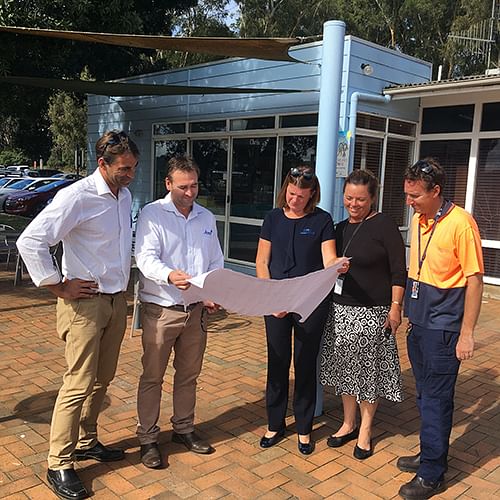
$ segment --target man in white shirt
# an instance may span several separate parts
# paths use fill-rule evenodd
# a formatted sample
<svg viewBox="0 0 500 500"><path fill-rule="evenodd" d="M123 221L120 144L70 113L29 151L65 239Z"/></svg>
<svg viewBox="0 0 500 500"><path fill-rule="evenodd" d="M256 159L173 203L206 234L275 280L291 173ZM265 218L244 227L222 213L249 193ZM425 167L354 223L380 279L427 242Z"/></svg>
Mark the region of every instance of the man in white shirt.
<svg viewBox="0 0 500 500"><path fill-rule="evenodd" d="M191 451L204 454L212 453L214 449L194 433L194 419L197 379L200 373L206 344L206 313L215 310L218 306L213 303L184 304L181 292L190 286L188 278L223 267L223 256L218 239L215 219L212 213L194 202L198 192L199 168L191 158L177 156L169 161L166 180L167 196L144 207L137 222L136 241L136 260L140 273L140 299L142 304L143 346L144 353L142 358L143 372L139 382L137 403L138 409L138 426L137 433L141 446L141 460L147 468L162 468L163 462L158 445L160 429L158 425L163 379L170 355L174 349L173 415L171 419L174 431L172 441L183 444Z"/></svg>
<svg viewBox="0 0 500 500"><path fill-rule="evenodd" d="M103 461L122 460L124 451L105 447L97 439L97 420L108 386L115 374L120 347L126 327L127 306L124 294L128 284L131 260L131 195L127 187L133 180L138 162L139 152L137 146L123 131L108 131L96 142L96 155L98 167L93 174L59 191L51 203L35 218L17 240L19 251L36 286L46 286L57 298L57 333L65 343L66 372L54 408L51 426L47 480L59 497L77 500L86 498L90 495L73 469L75 460L92 459ZM62 277L53 263L49 248L63 242Z"/></svg>

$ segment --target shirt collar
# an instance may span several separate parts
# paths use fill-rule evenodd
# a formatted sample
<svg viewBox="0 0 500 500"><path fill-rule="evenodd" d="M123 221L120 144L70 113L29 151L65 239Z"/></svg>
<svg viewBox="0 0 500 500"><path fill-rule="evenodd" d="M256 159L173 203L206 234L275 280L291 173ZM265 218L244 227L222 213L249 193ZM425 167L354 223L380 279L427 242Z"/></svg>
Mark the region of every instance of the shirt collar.
<svg viewBox="0 0 500 500"><path fill-rule="evenodd" d="M424 232L431 229L434 224L434 218L428 218L423 214L419 214L418 218L419 224L422 228ZM451 211L455 205L454 203L448 200L444 200L443 214L441 216L440 220L444 219Z"/></svg>
<svg viewBox="0 0 500 500"><path fill-rule="evenodd" d="M179 212L179 211L173 202L171 198L171 194L169 192L161 201L161 205L163 209L185 219L186 219L184 215ZM192 209L187 219L188 220L195 217L201 213L202 207L194 201Z"/></svg>
<svg viewBox="0 0 500 500"><path fill-rule="evenodd" d="M98 167L94 172L92 175L93 175L97 192L98 195L101 196L109 193L110 194L114 197L114 195L111 190L110 188L104 179Z"/></svg>

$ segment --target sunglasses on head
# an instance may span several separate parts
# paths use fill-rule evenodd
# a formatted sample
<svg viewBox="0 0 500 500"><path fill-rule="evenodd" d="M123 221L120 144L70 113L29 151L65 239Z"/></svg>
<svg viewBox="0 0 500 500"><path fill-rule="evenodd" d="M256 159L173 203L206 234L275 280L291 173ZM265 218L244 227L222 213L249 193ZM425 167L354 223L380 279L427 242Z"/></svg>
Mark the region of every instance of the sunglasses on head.
<svg viewBox="0 0 500 500"><path fill-rule="evenodd" d="M122 131L121 132L115 133L111 136L105 144L103 150L103 154L109 146L115 146L127 141L128 141L128 137L126 133Z"/></svg>
<svg viewBox="0 0 500 500"><path fill-rule="evenodd" d="M414 169L419 171L427 175L434 175L434 170L432 166L433 165L431 165L425 161L419 161L414 165Z"/></svg>
<svg viewBox="0 0 500 500"><path fill-rule="evenodd" d="M312 180L314 176L314 172L310 170L302 170L296 167L292 168L291 167L290 174L291 176L295 178L303 177L306 180Z"/></svg>

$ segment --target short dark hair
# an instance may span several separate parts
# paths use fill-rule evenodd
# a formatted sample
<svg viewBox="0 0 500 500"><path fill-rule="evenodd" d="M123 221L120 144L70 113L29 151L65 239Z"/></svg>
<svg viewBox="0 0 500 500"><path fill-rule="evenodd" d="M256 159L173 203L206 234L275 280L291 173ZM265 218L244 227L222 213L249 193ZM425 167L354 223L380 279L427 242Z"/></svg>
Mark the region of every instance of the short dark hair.
<svg viewBox="0 0 500 500"><path fill-rule="evenodd" d="M96 157L97 159L102 158L106 163L111 164L114 162L117 157L130 152L137 160L140 155L138 147L135 143L124 131L112 130L105 132L98 140L95 145Z"/></svg>
<svg viewBox="0 0 500 500"><path fill-rule="evenodd" d="M436 185L440 187L440 192L442 195L446 182L446 175L444 170L436 158L427 157L418 161L413 165L407 168L404 175L404 179L410 181L418 181L420 180L424 182L426 191L430 191Z"/></svg>
<svg viewBox="0 0 500 500"><path fill-rule="evenodd" d="M305 213L312 213L315 209L320 200L320 186L319 181L312 167L306 165L302 165L297 167L292 168L287 174L277 198L277 206L280 208L288 208L286 201L286 191L289 184L291 184L301 189L312 189L312 195L304 209Z"/></svg>
<svg viewBox="0 0 500 500"><path fill-rule="evenodd" d="M192 157L188 156L175 156L170 159L167 164L167 169L166 178L172 181L172 174L174 171L191 172L196 172L197 176L200 177L200 169L196 162Z"/></svg>
<svg viewBox="0 0 500 500"><path fill-rule="evenodd" d="M374 204L378 194L379 182L373 173L367 170L362 170L358 168L352 171L345 180L343 191L344 193L347 184L359 185L363 185L367 186L368 192Z"/></svg>

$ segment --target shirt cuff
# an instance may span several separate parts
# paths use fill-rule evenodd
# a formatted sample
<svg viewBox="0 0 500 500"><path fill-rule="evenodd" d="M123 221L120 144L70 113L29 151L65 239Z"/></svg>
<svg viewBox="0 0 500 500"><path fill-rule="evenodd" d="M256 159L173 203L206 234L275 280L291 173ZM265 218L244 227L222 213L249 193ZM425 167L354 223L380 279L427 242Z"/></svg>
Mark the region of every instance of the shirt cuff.
<svg viewBox="0 0 500 500"><path fill-rule="evenodd" d="M38 286L56 285L62 282L61 277L58 272L55 272L55 273L47 277L46 277L39 281L39 283L34 283Z"/></svg>

